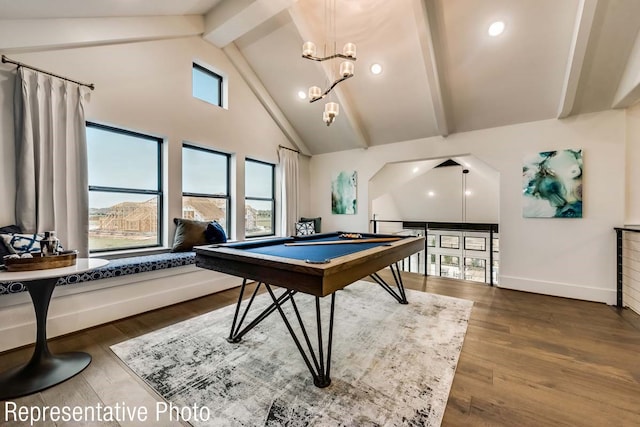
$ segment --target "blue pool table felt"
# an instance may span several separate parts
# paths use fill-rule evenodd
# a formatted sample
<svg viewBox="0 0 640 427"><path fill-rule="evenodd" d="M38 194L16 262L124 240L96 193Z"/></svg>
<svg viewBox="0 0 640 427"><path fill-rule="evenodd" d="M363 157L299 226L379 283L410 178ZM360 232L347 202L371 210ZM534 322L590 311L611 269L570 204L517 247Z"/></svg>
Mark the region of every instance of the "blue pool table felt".
<svg viewBox="0 0 640 427"><path fill-rule="evenodd" d="M249 243L245 242L228 245L231 248L241 249L246 251L263 255L268 255L286 258L308 261L312 263L321 263L339 257L376 247L391 244L387 242L351 243L329 245L285 246L285 243L322 242L344 240L335 235L326 237L300 240L295 240L291 238L282 238L265 241L258 243ZM363 238L374 237L382 237L376 236L363 235Z"/></svg>

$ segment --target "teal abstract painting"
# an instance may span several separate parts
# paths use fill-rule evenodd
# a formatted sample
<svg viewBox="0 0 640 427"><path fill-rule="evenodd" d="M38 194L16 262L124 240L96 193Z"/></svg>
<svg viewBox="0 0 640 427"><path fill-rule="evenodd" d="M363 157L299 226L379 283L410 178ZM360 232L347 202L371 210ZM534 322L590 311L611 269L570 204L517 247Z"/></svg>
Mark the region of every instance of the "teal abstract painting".
<svg viewBox="0 0 640 427"><path fill-rule="evenodd" d="M333 214L357 214L357 171L342 171L333 176L331 186L332 210Z"/></svg>
<svg viewBox="0 0 640 427"><path fill-rule="evenodd" d="M528 218L582 218L583 205L582 194L583 159L581 149L567 149L563 150L540 152L525 159L523 167L523 217Z"/></svg>

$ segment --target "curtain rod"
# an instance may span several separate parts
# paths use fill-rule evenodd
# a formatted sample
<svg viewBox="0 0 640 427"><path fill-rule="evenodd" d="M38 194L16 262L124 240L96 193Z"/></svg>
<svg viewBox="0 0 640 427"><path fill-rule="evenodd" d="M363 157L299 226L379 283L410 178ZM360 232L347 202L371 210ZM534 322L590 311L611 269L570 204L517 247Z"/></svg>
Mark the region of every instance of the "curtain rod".
<svg viewBox="0 0 640 427"><path fill-rule="evenodd" d="M292 151L293 151L297 153L302 153L298 150L293 149L280 145L277 147L286 149Z"/></svg>
<svg viewBox="0 0 640 427"><path fill-rule="evenodd" d="M71 79L49 72L15 61L8 58L4 55L2 55L2 63L8 63L17 65L19 67L23 67L27 68L46 74L68 81L90 88L92 90L96 89L95 88L94 84L90 84L84 83Z"/></svg>

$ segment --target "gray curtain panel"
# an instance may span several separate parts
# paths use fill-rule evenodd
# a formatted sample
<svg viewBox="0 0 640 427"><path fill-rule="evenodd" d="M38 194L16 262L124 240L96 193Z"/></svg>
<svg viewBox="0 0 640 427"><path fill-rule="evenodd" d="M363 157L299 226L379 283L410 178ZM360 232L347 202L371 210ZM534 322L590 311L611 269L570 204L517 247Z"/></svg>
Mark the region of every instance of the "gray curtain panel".
<svg viewBox="0 0 640 427"><path fill-rule="evenodd" d="M14 100L16 151L16 222L24 232L41 232L55 230L64 249L77 249L81 257L88 257L88 196L87 155L84 104L88 89L83 86L19 66L17 73Z"/></svg>

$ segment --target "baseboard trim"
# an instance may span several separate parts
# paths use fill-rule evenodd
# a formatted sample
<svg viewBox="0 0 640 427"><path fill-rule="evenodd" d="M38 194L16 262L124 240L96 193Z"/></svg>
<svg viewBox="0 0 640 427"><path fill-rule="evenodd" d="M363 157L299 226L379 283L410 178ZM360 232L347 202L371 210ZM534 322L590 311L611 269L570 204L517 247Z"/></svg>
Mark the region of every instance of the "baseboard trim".
<svg viewBox="0 0 640 427"><path fill-rule="evenodd" d="M169 268L162 276L153 271L145 277L146 272L133 275L127 280L123 277L111 278L98 280L93 288L85 286L81 290L70 285L56 289L50 306L47 327L48 338L52 338L166 306L226 290L241 285L241 279L220 273L194 268L186 268L181 271ZM34 343L36 331L33 306L28 293L24 292L0 309L0 352ZM10 297L14 295L8 295L1 298ZM169 275L168 270L173 270Z"/></svg>
<svg viewBox="0 0 640 427"><path fill-rule="evenodd" d="M616 305L616 288L610 289L597 288L573 284L535 280L511 276L501 275L498 287L503 288L541 294L582 300L605 303L609 305Z"/></svg>

